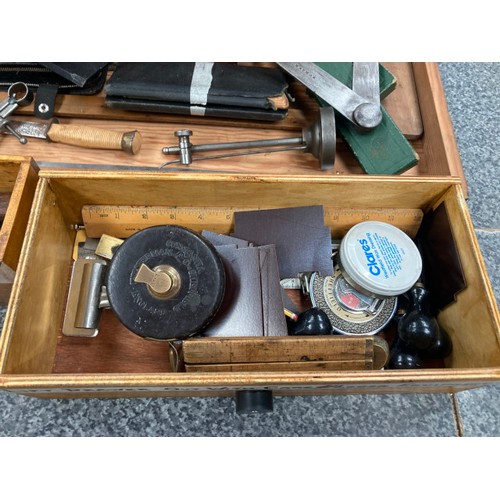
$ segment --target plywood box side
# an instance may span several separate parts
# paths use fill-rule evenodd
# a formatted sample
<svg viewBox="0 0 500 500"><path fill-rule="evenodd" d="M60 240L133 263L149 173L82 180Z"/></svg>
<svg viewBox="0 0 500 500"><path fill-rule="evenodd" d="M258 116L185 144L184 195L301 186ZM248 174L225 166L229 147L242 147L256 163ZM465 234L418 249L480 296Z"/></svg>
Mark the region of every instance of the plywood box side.
<svg viewBox="0 0 500 500"><path fill-rule="evenodd" d="M60 322L65 300L68 265L72 249L71 232L62 218L55 195L50 189L45 180L40 180L37 188L19 263L19 269L15 279L2 334L0 365L0 373L51 373Z"/></svg>
<svg viewBox="0 0 500 500"><path fill-rule="evenodd" d="M496 301L470 216L466 207L466 203L460 186L456 186L443 197L449 216L453 220L452 229L467 287L456 295L455 302L442 310L438 316L438 320L444 329L453 337L453 351L448 360L449 365L455 367L500 366L500 317Z"/></svg>
<svg viewBox="0 0 500 500"><path fill-rule="evenodd" d="M70 172L48 171L41 174L48 177L67 222L81 223L81 210L84 205L154 205L184 207L214 207L255 209L315 205L350 208L420 208L425 210L451 185L459 180L427 178L377 177L365 178L340 176L326 180L319 178L259 176L240 176L200 174L156 174L116 172L112 174L99 172L94 175L83 176Z"/></svg>
<svg viewBox="0 0 500 500"><path fill-rule="evenodd" d="M8 207L0 232L0 260L14 271L16 270L19 258L34 195L38 179L38 168L34 162L25 159L22 163L14 164L17 175L12 190ZM0 166L5 164L0 159Z"/></svg>
<svg viewBox="0 0 500 500"><path fill-rule="evenodd" d="M437 63L425 62L413 63L413 68L424 129L423 154L428 170L429 175L452 176L460 177L466 195L466 181L455 136Z"/></svg>
<svg viewBox="0 0 500 500"><path fill-rule="evenodd" d="M25 177L26 168L31 168L34 172L38 172L38 167L31 157L27 156L1 155L0 153L0 194L11 194L18 179Z"/></svg>
<svg viewBox="0 0 500 500"><path fill-rule="evenodd" d="M215 397L234 398L239 389L215 388L200 388L188 390L152 390L143 391L137 389L123 390L98 391L90 389L83 391L75 391L64 388L43 391L8 389L26 397L34 397L38 399L55 399L112 398L116 399L129 398L158 398ZM441 393L445 394L479 388L486 384L467 384L439 385L431 389L426 385L420 387L415 382L403 385L395 384L381 387L373 386L357 386L353 385L348 387L340 386L334 386L326 388L305 387L269 388L274 396L322 396L364 394L384 394L431 393ZM0 377L0 387L2 387L2 381Z"/></svg>
<svg viewBox="0 0 500 500"><path fill-rule="evenodd" d="M5 157L4 161L0 156L0 194L11 194L13 190L15 184L18 177L19 169L21 163L15 160L15 156L13 160L9 157Z"/></svg>
<svg viewBox="0 0 500 500"><path fill-rule="evenodd" d="M485 370L481 369L459 370L440 369L435 370L354 371L338 372L282 373L278 372L244 373L181 373L159 374L78 374L56 375L0 375L0 388L31 396L46 397L136 397L215 396L223 392L233 396L236 390L248 390L261 389L272 390L274 394L292 395L317 393L328 394L433 392L454 392L483 386L487 384L500 382L500 369Z"/></svg>

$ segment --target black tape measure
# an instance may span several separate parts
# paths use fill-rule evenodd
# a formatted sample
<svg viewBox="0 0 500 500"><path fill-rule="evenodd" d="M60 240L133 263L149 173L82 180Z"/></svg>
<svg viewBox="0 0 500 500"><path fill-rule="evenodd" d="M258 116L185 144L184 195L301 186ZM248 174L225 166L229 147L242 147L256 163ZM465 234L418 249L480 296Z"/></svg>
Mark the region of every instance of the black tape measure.
<svg viewBox="0 0 500 500"><path fill-rule="evenodd" d="M110 306L122 323L131 331L145 338L163 340L187 338L203 329L215 315L221 304L225 288L225 275L222 261L214 246L202 236L184 227L172 225L162 225L144 229L129 237L115 252L109 266L106 281L107 290Z"/></svg>

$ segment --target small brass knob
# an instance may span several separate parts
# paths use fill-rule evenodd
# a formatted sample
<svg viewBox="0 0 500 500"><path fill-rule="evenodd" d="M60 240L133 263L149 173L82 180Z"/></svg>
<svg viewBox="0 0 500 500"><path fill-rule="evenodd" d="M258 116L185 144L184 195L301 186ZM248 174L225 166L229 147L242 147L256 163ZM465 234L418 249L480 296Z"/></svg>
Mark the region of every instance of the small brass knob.
<svg viewBox="0 0 500 500"><path fill-rule="evenodd" d="M160 265L151 270L144 262L139 268L134 280L137 283L146 283L148 290L154 297L162 299L169 299L175 297L179 291L181 286L181 279L179 274L176 269L168 265Z"/></svg>

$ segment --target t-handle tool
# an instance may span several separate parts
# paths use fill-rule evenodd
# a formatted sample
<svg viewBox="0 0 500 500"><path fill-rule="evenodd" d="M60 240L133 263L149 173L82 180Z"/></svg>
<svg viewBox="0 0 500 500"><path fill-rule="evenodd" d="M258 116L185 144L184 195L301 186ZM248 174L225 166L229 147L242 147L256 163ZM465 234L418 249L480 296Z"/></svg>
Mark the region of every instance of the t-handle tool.
<svg viewBox="0 0 500 500"><path fill-rule="evenodd" d="M319 159L322 170L332 169L335 161L336 145L335 117L333 108L320 108L319 117L309 126L303 129L301 137L263 140L193 145L190 141L192 130L178 130L174 134L178 139L180 145L161 149L164 155L179 154L179 159L164 163L160 168L176 163L184 165L189 165L194 161L223 158L263 153L268 153L292 150L301 150L312 154ZM259 149L255 151L250 151L193 158L192 153L197 152L207 152L224 150L249 149L254 148L277 148L275 149Z"/></svg>
<svg viewBox="0 0 500 500"><path fill-rule="evenodd" d="M21 82L18 82L13 84L8 88L7 97L0 102L0 132L3 128L6 130L17 138L21 144L25 144L28 140L12 128L9 124L9 115L13 112L20 106L24 106L29 104L33 101L33 96L27 85Z"/></svg>
<svg viewBox="0 0 500 500"><path fill-rule="evenodd" d="M379 81L379 63L363 62L353 62L353 83L352 90L314 63L302 62L277 62L280 67L321 98L357 127L368 131L379 125L382 120L382 112L380 108Z"/></svg>

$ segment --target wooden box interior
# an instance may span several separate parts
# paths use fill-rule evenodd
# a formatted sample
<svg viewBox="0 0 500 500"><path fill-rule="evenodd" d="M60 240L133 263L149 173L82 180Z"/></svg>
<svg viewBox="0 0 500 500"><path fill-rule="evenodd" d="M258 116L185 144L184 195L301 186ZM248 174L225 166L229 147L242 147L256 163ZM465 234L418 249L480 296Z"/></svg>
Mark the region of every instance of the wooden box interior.
<svg viewBox="0 0 500 500"><path fill-rule="evenodd" d="M143 136L142 149L137 155L130 155L121 151L94 150L34 139L22 146L14 136L2 136L3 149L11 154L32 156L39 164L68 163L94 165L114 165L157 168L172 157L162 155L162 147L176 145L175 130L188 128L193 131L193 144L295 137L317 117L318 102L308 94L304 86L295 82L290 89L295 101L291 102L288 116L283 120L272 122L154 113L135 112L106 107L103 92L93 96L59 95L56 101L55 114L64 124L86 125L113 130L138 130ZM419 155L419 163L402 174L404 176L459 176L462 180L462 187L467 189L437 64L428 62L383 62L397 79L397 88L383 100L383 106ZM335 167L333 171L320 169L316 158L309 154L293 151L272 154L235 157L230 160L217 160L197 161L189 168L208 172L212 170L245 174L297 175L331 177L363 174L362 168L343 140L338 137ZM30 105L18 110L19 114L32 115L34 108ZM274 66L274 63L245 63L249 64Z"/></svg>
<svg viewBox="0 0 500 500"><path fill-rule="evenodd" d="M19 157L10 157L0 156L0 194L1 216L2 220L0 230L0 304L6 304L10 295L14 274L16 270L35 189L37 181L37 167L30 159Z"/></svg>
<svg viewBox="0 0 500 500"><path fill-rule="evenodd" d="M82 224L81 208L88 204L135 205L158 205L176 207L222 207L271 208L313 205L370 209L383 208L419 208L426 212L444 201L446 205L468 287L458 295L456 301L439 313L439 321L452 337L454 348L442 371L449 369L489 368L500 367L499 323L497 308L464 200L459 180L431 178L346 177L330 179L320 178L257 176L157 174L122 172L82 172L56 170L42 172L34 199L32 212L0 344L0 375L112 373L171 373L167 343L144 340L124 329L109 310L103 314L99 336L88 339L63 337L61 333L75 233L74 224ZM228 233L230 225L210 229Z"/></svg>

